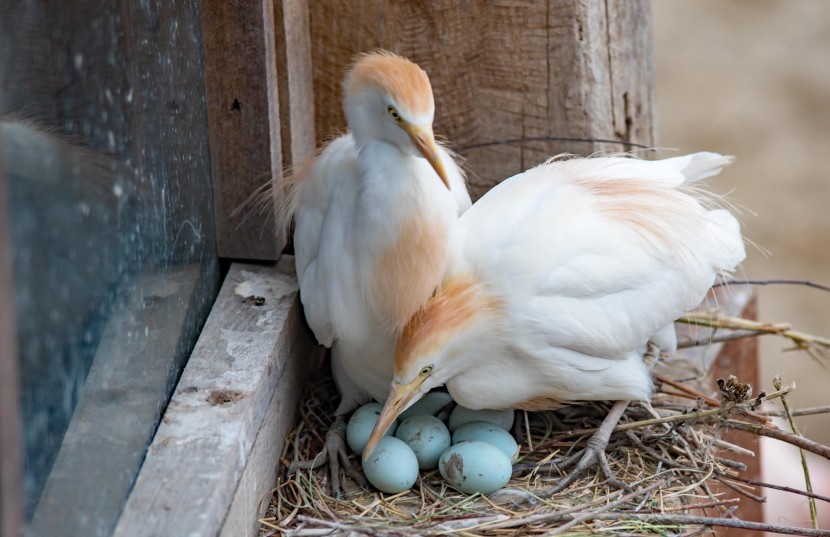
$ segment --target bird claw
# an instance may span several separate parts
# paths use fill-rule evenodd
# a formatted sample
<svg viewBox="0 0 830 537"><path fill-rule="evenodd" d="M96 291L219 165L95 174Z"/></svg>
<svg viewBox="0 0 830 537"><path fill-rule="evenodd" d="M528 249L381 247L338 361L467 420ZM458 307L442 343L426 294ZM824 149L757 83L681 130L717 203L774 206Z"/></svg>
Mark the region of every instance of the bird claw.
<svg viewBox="0 0 830 537"><path fill-rule="evenodd" d="M570 485L587 470L591 467L598 464L605 477L608 484L615 488L622 489L628 492L633 490L628 484L614 476L607 459L605 445L597 445L601 442L594 442L595 436L589 440L587 447L580 453L575 454L570 457L559 466L560 471L572 467L573 468L568 475L560 480L556 485L544 492L543 497L549 497L563 490Z"/></svg>
<svg viewBox="0 0 830 537"><path fill-rule="evenodd" d="M606 456L606 449L613 429L616 425L628 404L628 401L617 401L607 415L600 427L588 441L586 447L582 453L577 453L571 456L558 466L561 471L573 466L573 470L550 489L544 492L543 497L548 497L561 491L571 484L590 467L598 463L607 481L611 486L628 491L632 491L630 486L613 475Z"/></svg>
<svg viewBox="0 0 830 537"><path fill-rule="evenodd" d="M341 484L340 473L341 467L351 479L364 488L369 488L366 480L355 468L349 459L345 437L346 424L344 420L338 418L327 433L324 448L320 455L312 460L304 461L294 461L290 464L287 472L289 476L298 470L315 470L328 463L332 497L339 499L344 491Z"/></svg>

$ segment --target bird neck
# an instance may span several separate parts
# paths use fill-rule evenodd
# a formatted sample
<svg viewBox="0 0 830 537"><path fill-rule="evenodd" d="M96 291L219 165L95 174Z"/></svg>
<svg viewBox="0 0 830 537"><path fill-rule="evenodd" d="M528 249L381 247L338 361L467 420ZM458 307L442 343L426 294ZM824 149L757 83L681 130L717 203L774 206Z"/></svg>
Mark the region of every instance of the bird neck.
<svg viewBox="0 0 830 537"><path fill-rule="evenodd" d="M406 156L393 146L378 141L363 145L358 156L363 170L356 208L359 229L372 229L378 232L356 238L361 242L361 250L374 261L374 270L366 272L365 290L368 303L375 312L376 316L396 331L400 331L411 317L427 300L441 283L449 262L450 252L449 246L457 229L457 206L452 194L443 184L425 159Z"/></svg>

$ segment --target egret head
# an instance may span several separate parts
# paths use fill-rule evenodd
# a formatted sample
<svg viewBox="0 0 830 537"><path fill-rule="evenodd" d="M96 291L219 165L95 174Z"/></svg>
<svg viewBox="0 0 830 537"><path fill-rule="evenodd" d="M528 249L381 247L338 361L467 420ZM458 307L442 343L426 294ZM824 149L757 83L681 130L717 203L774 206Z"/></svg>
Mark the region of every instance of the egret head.
<svg viewBox="0 0 830 537"><path fill-rule="evenodd" d="M445 384L455 376L476 365L473 361L479 350L475 342L485 340L483 331L491 329L492 325L484 321L493 319L498 313L498 301L484 291L480 285L465 279L446 283L436 295L410 320L400 337L396 348L394 374L390 393L373 430L364 453L364 460L368 458L377 443L398 416L432 389Z"/></svg>
<svg viewBox="0 0 830 537"><path fill-rule="evenodd" d="M348 125L358 142L371 139L384 141L395 146L407 155L422 156L430 163L444 184L449 188L449 183L435 141L432 128L434 113L434 102L430 82L425 72L413 62L387 51L378 51L359 56L345 77L343 87L343 106Z"/></svg>

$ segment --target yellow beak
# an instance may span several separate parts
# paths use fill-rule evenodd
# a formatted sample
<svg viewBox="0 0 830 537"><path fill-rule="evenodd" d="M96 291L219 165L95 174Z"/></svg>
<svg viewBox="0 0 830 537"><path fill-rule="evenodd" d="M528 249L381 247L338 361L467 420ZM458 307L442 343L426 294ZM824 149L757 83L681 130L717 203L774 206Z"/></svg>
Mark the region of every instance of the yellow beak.
<svg viewBox="0 0 830 537"><path fill-rule="evenodd" d="M413 142L434 169L441 180L448 189L450 188L449 182L438 152L438 148L433 135L431 128L415 126L410 124L404 124L403 128L411 138Z"/></svg>
<svg viewBox="0 0 830 537"><path fill-rule="evenodd" d="M420 377L406 386L395 383L392 384L392 390L385 404L373 429L363 454L363 460L366 461L374 450L377 444L384 435L391 425L400 414L424 395L418 390L426 377Z"/></svg>

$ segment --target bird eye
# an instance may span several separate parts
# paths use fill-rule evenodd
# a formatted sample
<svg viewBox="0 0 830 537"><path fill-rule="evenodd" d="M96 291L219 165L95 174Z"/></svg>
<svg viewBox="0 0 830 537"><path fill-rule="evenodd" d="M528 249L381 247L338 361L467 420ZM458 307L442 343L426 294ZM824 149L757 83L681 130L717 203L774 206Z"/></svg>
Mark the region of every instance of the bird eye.
<svg viewBox="0 0 830 537"><path fill-rule="evenodd" d="M432 366L427 366L420 371L420 375L424 376L430 374L433 368Z"/></svg>
<svg viewBox="0 0 830 537"><path fill-rule="evenodd" d="M391 106L390 105L387 109L391 117L396 121L400 121L401 117L395 107Z"/></svg>

